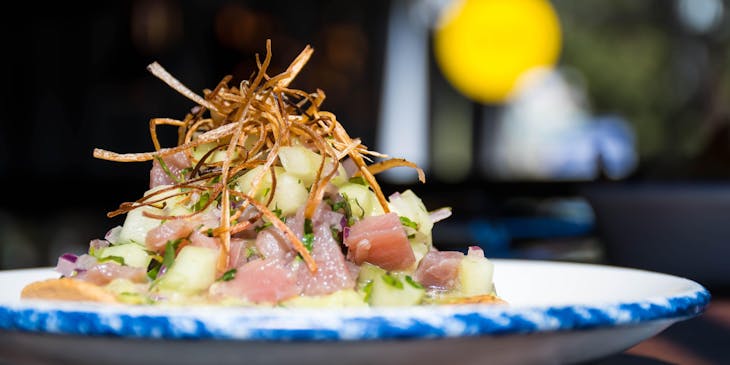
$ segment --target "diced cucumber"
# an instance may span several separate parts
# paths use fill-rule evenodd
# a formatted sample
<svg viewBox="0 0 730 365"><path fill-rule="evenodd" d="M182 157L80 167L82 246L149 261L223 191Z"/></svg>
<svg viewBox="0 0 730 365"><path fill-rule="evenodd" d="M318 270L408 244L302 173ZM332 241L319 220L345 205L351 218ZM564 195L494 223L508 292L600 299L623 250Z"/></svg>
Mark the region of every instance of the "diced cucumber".
<svg viewBox="0 0 730 365"><path fill-rule="evenodd" d="M209 248L193 246L184 246L178 254L173 264L159 280L154 287L154 290L161 292L175 292L187 295L193 295L205 290L215 281L216 266L219 254L217 250Z"/></svg>
<svg viewBox="0 0 730 365"><path fill-rule="evenodd" d="M195 161L198 161L213 148L219 144L215 142L208 142L192 148L192 155ZM226 148L220 148L212 153L206 160L207 163L221 162L225 159L226 153Z"/></svg>
<svg viewBox="0 0 730 365"><path fill-rule="evenodd" d="M303 181L304 185L308 187L312 185L313 182L322 159L320 155L302 146L284 146L279 149L278 155L282 165L287 172Z"/></svg>
<svg viewBox="0 0 730 365"><path fill-rule="evenodd" d="M115 294L117 299L118 300L123 303L130 304L150 304L149 298L147 298L145 294L146 284L136 284L127 279L118 278L113 280L105 286L105 289Z"/></svg>
<svg viewBox="0 0 730 365"><path fill-rule="evenodd" d="M287 172L281 167L275 167L276 181L276 189L271 203L269 209L280 209L284 217L292 214L306 202L309 193L303 184L301 179ZM262 171L262 167L260 166L249 171L238 179L237 184L237 189L245 194L249 193L253 183L254 178ZM272 177L270 172L266 172L263 177L260 185L258 191L254 194L254 198L261 202L267 201L273 185Z"/></svg>
<svg viewBox="0 0 730 365"><path fill-rule="evenodd" d="M339 193L346 198L351 209L352 214L357 220L365 217L384 214L383 210L377 199L374 192L372 191L366 186L354 183L344 183L339 189Z"/></svg>
<svg viewBox="0 0 730 365"><path fill-rule="evenodd" d="M367 306L367 303L363 300L363 296L359 293L352 289L343 289L328 295L316 296L298 296L280 303L283 307L306 307L310 308L333 307L358 307Z"/></svg>
<svg viewBox="0 0 730 365"><path fill-rule="evenodd" d="M392 273L382 275L372 281L372 290L369 298L371 306L407 306L420 304L425 294L425 290L412 280L407 280L406 275L398 273L399 274Z"/></svg>
<svg viewBox="0 0 730 365"><path fill-rule="evenodd" d="M163 210L152 207L142 207L129 211L126 215L125 221L119 234L118 243L132 243L144 246L146 238L147 232L151 229L159 226L162 222L161 220L147 217L142 214L145 211L155 214L163 214Z"/></svg>
<svg viewBox="0 0 730 365"><path fill-rule="evenodd" d="M358 290L362 289L366 285L382 275L387 273L386 271L378 266L365 262L361 266L358 276L357 285Z"/></svg>
<svg viewBox="0 0 730 365"><path fill-rule="evenodd" d="M97 253L99 260L111 256L120 257L124 260L124 264L128 266L147 269L151 259L150 255L139 245L134 243L126 243L103 248Z"/></svg>
<svg viewBox="0 0 730 365"><path fill-rule="evenodd" d="M271 209L281 209L281 216L288 216L293 214L302 206L306 203L308 196L308 191L300 181L301 180L286 172L283 172L277 175L277 184L273 199L269 207Z"/></svg>
<svg viewBox="0 0 730 365"><path fill-rule="evenodd" d="M318 170L322 161L321 155L303 146L285 146L280 148L278 155L282 165L287 172L296 178L301 179L305 187L310 188L314 181ZM344 167L340 164L337 172L330 182L338 186L348 181ZM332 158L326 158L324 168L322 172L322 178L330 173L334 164Z"/></svg>
<svg viewBox="0 0 730 365"><path fill-rule="evenodd" d="M459 265L458 272L458 278L460 286L459 290L461 295L466 297L471 296L487 294L491 293L493 289L492 281L493 273L493 263L486 258L467 255L462 260Z"/></svg>
<svg viewBox="0 0 730 365"><path fill-rule="evenodd" d="M410 243L416 259L414 266L415 265L416 267L423 257L427 254L430 249L430 245L425 242L413 241L411 241Z"/></svg>
<svg viewBox="0 0 730 365"><path fill-rule="evenodd" d="M389 273L377 266L371 264L365 263L361 268L358 278L357 288L366 298L371 306L404 306L420 304L425 295L425 289L423 288L404 273Z"/></svg>
<svg viewBox="0 0 730 365"><path fill-rule="evenodd" d="M128 212L118 236L117 243L135 243L144 246L147 233L150 229L154 228L162 224L162 220L148 217L143 214L145 212L158 215L169 215L171 211L180 214L187 214L187 211L178 211L176 207L182 206L183 196L173 196L181 191L178 189L174 189L161 193L149 198L152 201L163 200L153 206L145 206L134 209ZM170 187L169 185L161 185L145 192L145 196ZM156 206L160 207L165 206L164 210Z"/></svg>
<svg viewBox="0 0 730 365"><path fill-rule="evenodd" d="M421 199L409 189L399 194L399 196L390 200L389 205L390 209L395 212L400 216L406 217L417 224L420 232L430 237L433 224L432 220Z"/></svg>
<svg viewBox="0 0 730 365"><path fill-rule="evenodd" d="M257 166L244 174L244 175L237 179L236 186L236 190L237 190L245 194L249 194L252 188L254 179L261 173L263 166ZM267 200L272 188L272 176L270 171L265 171L258 189L254 194L253 198L260 202L264 202ZM284 168L276 166L274 169L277 179L280 174L284 172Z"/></svg>

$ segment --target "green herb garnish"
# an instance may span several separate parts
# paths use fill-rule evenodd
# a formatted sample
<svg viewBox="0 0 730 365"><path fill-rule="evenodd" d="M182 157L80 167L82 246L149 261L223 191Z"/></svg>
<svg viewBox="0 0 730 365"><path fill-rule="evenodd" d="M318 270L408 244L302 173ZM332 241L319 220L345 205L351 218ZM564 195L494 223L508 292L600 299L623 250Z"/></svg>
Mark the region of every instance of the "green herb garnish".
<svg viewBox="0 0 730 365"><path fill-rule="evenodd" d="M303 236L302 241L303 244L307 249L310 253L312 251L314 242L314 234L312 233L308 233Z"/></svg>
<svg viewBox="0 0 730 365"><path fill-rule="evenodd" d="M413 287L417 289L423 289L423 286L412 278L411 276L407 275L405 277L405 281Z"/></svg>
<svg viewBox="0 0 730 365"><path fill-rule="evenodd" d="M397 278L386 273L382 275L382 278L384 282L390 286L395 288L398 289L403 289L403 283Z"/></svg>
<svg viewBox="0 0 730 365"><path fill-rule="evenodd" d="M313 227L311 219L305 219L304 222L304 232L305 234L309 234L313 233Z"/></svg>
<svg viewBox="0 0 730 365"><path fill-rule="evenodd" d="M163 258L162 265L166 267L166 268L170 268L174 262L175 258L175 252L183 238L177 238L179 239L171 240L167 241Z"/></svg>
<svg viewBox="0 0 730 365"><path fill-rule="evenodd" d="M207 191L200 195L200 197L196 203L194 204L192 208L194 212L196 212L200 211L206 207L210 198L210 194Z"/></svg>
<svg viewBox="0 0 730 365"><path fill-rule="evenodd" d="M418 230L418 224L415 222L414 222L407 217L403 216L400 216L399 218L402 225L413 229L416 230Z"/></svg>
<svg viewBox="0 0 730 365"><path fill-rule="evenodd" d="M347 205L347 201L345 200L343 200L332 204L332 209L333 211L337 211L341 209L346 209Z"/></svg>
<svg viewBox="0 0 730 365"><path fill-rule="evenodd" d="M216 280L218 281L229 281L234 279L237 272L237 269L234 268L225 272L221 277Z"/></svg>
<svg viewBox="0 0 730 365"><path fill-rule="evenodd" d="M158 274L161 267L161 263L155 261L151 268L148 270L147 275L151 280L155 280L156 279Z"/></svg>
<svg viewBox="0 0 730 365"><path fill-rule="evenodd" d="M352 183L367 186L367 182L365 180L362 176L357 176L349 179L349 182Z"/></svg>
<svg viewBox="0 0 730 365"><path fill-rule="evenodd" d="M123 257L111 255L110 256L106 256L102 258L99 258L98 262L105 262L112 261L117 263L120 265L125 265L125 261Z"/></svg>
<svg viewBox="0 0 730 365"><path fill-rule="evenodd" d="M373 286L373 281L368 281L366 285L362 289L364 293L365 294L363 299L364 299L365 302L369 302L371 298Z"/></svg>

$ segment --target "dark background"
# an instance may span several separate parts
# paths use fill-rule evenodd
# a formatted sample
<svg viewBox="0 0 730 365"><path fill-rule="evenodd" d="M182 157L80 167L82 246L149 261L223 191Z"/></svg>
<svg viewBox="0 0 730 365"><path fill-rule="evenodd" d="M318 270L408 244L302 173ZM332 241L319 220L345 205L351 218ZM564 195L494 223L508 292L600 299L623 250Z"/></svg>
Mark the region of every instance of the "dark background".
<svg viewBox="0 0 730 365"><path fill-rule="evenodd" d="M281 72L306 44L312 44L316 53L294 84L303 90L323 89L328 95L324 108L334 112L352 135L377 150L376 142L388 17L392 4L388 1L350 2L324 1L190 1L156 0L99 2L89 4L19 3L18 10L2 13L4 55L2 113L0 125L0 169L5 193L0 202L2 245L0 268L52 265L62 251L84 249L86 243L122 221L104 216L124 201L135 200L146 188L150 163L118 163L93 159L91 152L96 147L118 152L141 152L153 150L146 125L152 117L182 118L193 104L147 72L145 66L156 60L195 92L212 87L227 73L237 80L248 78L255 69L255 54L263 54L267 37L273 41L272 72ZM720 11L711 27L698 30L682 21L682 1L553 1L564 37L558 66L578 72L586 86L586 100L590 113L619 115L627 121L636 137L637 166L623 177L610 179L602 173L579 179L523 178L494 179L475 158L467 173L453 180L428 165L426 185L381 181L387 192L413 187L429 207L452 206L455 215L435 229L438 246L462 248L474 243L485 246L493 257L520 257L608 261L666 271L672 268L651 261L668 255L655 244L647 243L637 260L622 261L605 239L626 241L624 236L610 233L619 218L648 223L620 230L636 241L652 239L644 234L668 219L676 226L694 227L683 239L696 239L703 230L705 245L682 241L659 244L705 254L705 246L718 251L727 221L722 205L706 211L699 200L723 201L730 172L729 119L730 76L728 71L730 34L727 2L719 1ZM504 105L484 105L462 98L473 120L474 152L488 141L477 137L504 110ZM668 185L672 190L658 194L665 207L649 205L644 210L602 206L604 191L610 187L612 205L623 200L614 197L629 189L629 204L637 208L646 195L664 191ZM429 53L431 105L435 107L444 93L459 94L447 83ZM691 197L703 222L711 211L713 227L698 226L697 214L686 214L671 204L672 196L704 191L702 198ZM726 285L717 271L706 276L708 284ZM439 157L437 135L431 135L430 157ZM161 127L163 141L170 141L174 130ZM704 280L704 272L674 271ZM679 210L677 217L662 218L663 212ZM641 218L629 215L642 210Z"/></svg>
<svg viewBox="0 0 730 365"><path fill-rule="evenodd" d="M305 90L323 89L329 95L323 107L335 113L351 135L361 137L364 144L378 150L376 142L390 1L189 1L157 0L77 3L61 2L18 2L0 15L3 55L0 127L0 269L54 265L60 253L85 251L89 241L123 221L104 216L123 202L137 199L147 187L150 163L118 163L93 159L92 150L97 147L119 152L145 152L153 149L147 128L150 117L183 118L193 104L144 70L149 63L157 61L195 92L212 87L227 73L244 80L255 70L255 53L264 53L266 39L271 38L273 51L272 72L281 72L306 44L312 44L316 52L293 86ZM729 289L730 185L730 8L728 1L593 0L579 1L553 0L564 37L558 66L571 70L585 86L585 104L593 115L617 115L626 120L635 138L636 166L623 176L610 178L603 172L579 179L523 178L495 179L477 160L479 146L500 141L479 139L479 133L490 129L507 106L481 104L467 100L448 85L429 52L430 108L440 105L439 95L450 95L465 105L473 123L474 160L454 159L454 164L471 163L460 177L447 176L432 163L427 169L427 185L381 182L386 193L412 187L430 208L452 206L454 215L434 228L435 245L458 250L475 243L484 247L488 257L563 260L632 266L690 277L708 287L716 298L723 298ZM697 345L710 364L728 360L715 345L728 331L721 324L695 321L667 334L669 340ZM437 134L430 136L429 156L435 161L442 155ZM702 28L687 20L709 13L712 23ZM697 328L714 337L692 339ZM170 141L171 131L162 128L163 141ZM427 2L411 2L414 8Z"/></svg>

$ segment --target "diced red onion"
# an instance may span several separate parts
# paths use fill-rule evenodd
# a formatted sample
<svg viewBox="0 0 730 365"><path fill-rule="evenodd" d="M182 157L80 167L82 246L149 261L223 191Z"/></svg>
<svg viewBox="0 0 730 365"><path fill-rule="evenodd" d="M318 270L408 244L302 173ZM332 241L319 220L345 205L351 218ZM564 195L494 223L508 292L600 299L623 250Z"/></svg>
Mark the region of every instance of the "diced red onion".
<svg viewBox="0 0 730 365"><path fill-rule="evenodd" d="M398 199L400 198L400 194L399 192L395 192L391 194L388 199L392 201L394 199Z"/></svg>
<svg viewBox="0 0 730 365"><path fill-rule="evenodd" d="M343 228L343 240L347 239L349 237L350 231L350 227L346 226L344 227Z"/></svg>
<svg viewBox="0 0 730 365"><path fill-rule="evenodd" d="M76 259L75 255L69 254L65 254L60 256L57 263L55 270L59 273L64 276L71 276L74 272L76 268Z"/></svg>
<svg viewBox="0 0 730 365"><path fill-rule="evenodd" d="M61 255L60 259L63 259L75 264L78 258L78 256L74 254L70 253L63 253L65 254Z"/></svg>
<svg viewBox="0 0 730 365"><path fill-rule="evenodd" d="M429 215L433 223L435 223L445 219L451 216L452 212L450 208L441 208L436 210L429 212Z"/></svg>

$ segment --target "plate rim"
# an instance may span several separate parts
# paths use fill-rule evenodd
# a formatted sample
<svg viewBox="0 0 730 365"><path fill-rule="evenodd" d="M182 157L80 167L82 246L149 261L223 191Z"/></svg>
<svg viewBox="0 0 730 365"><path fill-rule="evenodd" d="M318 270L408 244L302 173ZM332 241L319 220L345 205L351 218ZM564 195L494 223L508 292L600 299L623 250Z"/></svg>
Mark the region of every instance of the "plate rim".
<svg viewBox="0 0 730 365"><path fill-rule="evenodd" d="M691 318L702 314L711 300L711 293L699 283L683 277L652 271L610 265L542 260L494 259L498 263L553 264L626 270L659 275L686 281L689 289L676 295L647 297L637 300L571 305L497 306L493 305L430 306L379 308L341 308L326 310L319 308L246 308L211 306L195 306L195 312L184 306L140 306L31 300L12 302L0 302L0 335L4 332L40 333L61 335L106 336L127 338L173 340L193 339L204 340L287 341L347 341L409 339L427 339L585 330L632 325L658 321L674 322ZM27 268L0 272L44 270L49 268Z"/></svg>

